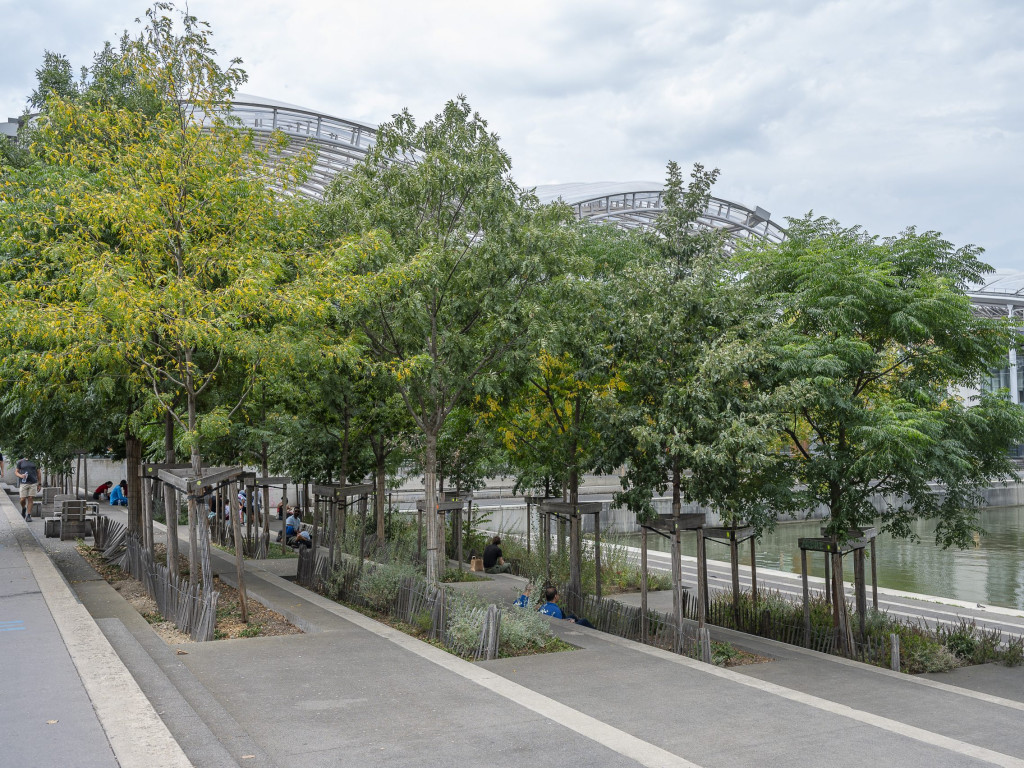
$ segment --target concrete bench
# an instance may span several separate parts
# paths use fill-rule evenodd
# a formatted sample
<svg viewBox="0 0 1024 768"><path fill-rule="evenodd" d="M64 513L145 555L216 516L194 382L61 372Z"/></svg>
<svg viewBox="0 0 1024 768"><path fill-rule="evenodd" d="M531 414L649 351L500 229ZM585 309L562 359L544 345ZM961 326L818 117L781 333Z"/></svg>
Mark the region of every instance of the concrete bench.
<svg viewBox="0 0 1024 768"><path fill-rule="evenodd" d="M60 514L46 518L44 522L44 535L49 538L59 538L63 541L92 536L95 524L100 514L96 503L72 498L60 500L59 505Z"/></svg>

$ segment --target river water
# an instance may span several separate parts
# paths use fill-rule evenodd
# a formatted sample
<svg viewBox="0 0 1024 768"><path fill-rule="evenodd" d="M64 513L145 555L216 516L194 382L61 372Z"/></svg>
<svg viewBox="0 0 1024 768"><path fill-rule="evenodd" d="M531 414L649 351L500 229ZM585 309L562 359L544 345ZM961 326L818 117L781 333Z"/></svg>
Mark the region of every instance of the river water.
<svg viewBox="0 0 1024 768"><path fill-rule="evenodd" d="M963 550L954 549L944 550L934 544L934 522L919 521L913 526L921 541L895 540L887 535L880 535L876 543L878 582L880 587L939 596L989 605L1024 609L1024 507L985 508L980 515L980 523L985 532L977 537L973 546ZM800 573L800 552L797 542L798 538L820 536L821 521L779 523L774 532L767 534L757 543L757 566L795 573ZM728 545L708 541L708 557L715 560L729 561ZM808 552L810 575L822 576L824 569L823 555ZM693 556L697 553L695 534L682 534L683 554ZM671 548L668 539L651 533L648 538L650 548L667 551ZM615 538L632 546L639 546L639 535ZM742 563L749 565L749 543L741 546ZM847 566L847 578L852 581L852 561ZM870 561L867 566L870 582Z"/></svg>

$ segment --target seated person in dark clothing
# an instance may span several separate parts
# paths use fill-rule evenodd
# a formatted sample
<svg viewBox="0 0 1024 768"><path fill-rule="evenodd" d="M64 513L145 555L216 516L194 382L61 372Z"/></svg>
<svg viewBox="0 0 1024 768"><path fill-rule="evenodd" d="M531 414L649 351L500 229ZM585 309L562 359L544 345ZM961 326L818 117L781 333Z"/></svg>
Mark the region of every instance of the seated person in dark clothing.
<svg viewBox="0 0 1024 768"><path fill-rule="evenodd" d="M499 536L494 536L490 544L485 548L483 556L483 563L485 572L490 574L507 573L511 571L511 565L504 562L502 551L500 546L501 540Z"/></svg>
<svg viewBox="0 0 1024 768"><path fill-rule="evenodd" d="M95 489L92 495L95 501L105 500L113 485L112 481L107 481Z"/></svg>
<svg viewBox="0 0 1024 768"><path fill-rule="evenodd" d="M559 593L556 587L551 586L546 588L543 596L544 600L537 609L540 613L551 616L555 618L564 619L582 626L594 629L594 625L585 618L578 617L573 614L564 615L558 603Z"/></svg>
<svg viewBox="0 0 1024 768"><path fill-rule="evenodd" d="M300 530L295 536L292 541L292 546L300 548L302 547L311 548L312 545L311 536L308 530Z"/></svg>

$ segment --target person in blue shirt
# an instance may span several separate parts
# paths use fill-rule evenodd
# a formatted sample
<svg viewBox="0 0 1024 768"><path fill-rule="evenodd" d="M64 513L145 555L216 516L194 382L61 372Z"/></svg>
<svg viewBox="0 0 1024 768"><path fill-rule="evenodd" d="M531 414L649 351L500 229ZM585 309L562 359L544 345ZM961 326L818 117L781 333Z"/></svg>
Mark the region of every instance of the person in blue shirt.
<svg viewBox="0 0 1024 768"><path fill-rule="evenodd" d="M287 544L292 545L298 544L295 539L301 528L301 511L296 508L291 513L285 521L285 540Z"/></svg>
<svg viewBox="0 0 1024 768"><path fill-rule="evenodd" d="M551 616L560 619L564 618L561 608L557 604L559 594L556 587L550 586L545 589L544 594L544 602L538 607L538 611L543 614Z"/></svg>
<svg viewBox="0 0 1024 768"><path fill-rule="evenodd" d="M584 618L578 617L574 614L564 615L560 607L557 603L559 597L559 593L556 587L550 586L545 589L544 594L544 602L538 607L538 611L543 614L560 619L565 619L580 626L591 628L595 628L593 624L588 620Z"/></svg>
<svg viewBox="0 0 1024 768"><path fill-rule="evenodd" d="M122 480L119 485L114 486L110 491L109 502L111 506L128 506L128 501L126 495L127 485L126 481Z"/></svg>

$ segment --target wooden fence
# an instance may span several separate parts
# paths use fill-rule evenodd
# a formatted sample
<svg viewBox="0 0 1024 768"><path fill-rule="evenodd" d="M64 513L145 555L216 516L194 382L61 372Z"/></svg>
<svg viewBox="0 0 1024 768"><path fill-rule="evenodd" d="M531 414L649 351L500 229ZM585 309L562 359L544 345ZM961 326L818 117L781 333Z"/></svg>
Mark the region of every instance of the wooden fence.
<svg viewBox="0 0 1024 768"><path fill-rule="evenodd" d="M460 656L476 659L491 659L499 656L500 644L501 609L494 605L469 609L468 624L479 623L481 627L478 637L471 643L463 643L451 632L452 602L458 598L442 585L432 585L420 576L400 577L394 598L382 611L397 621L422 629L429 638L438 642ZM366 569L381 567L375 564L362 562L354 558L343 558L331 573L324 556L314 557L311 550L302 549L299 553L297 582L339 601L359 606L369 606L359 584Z"/></svg>
<svg viewBox="0 0 1024 768"><path fill-rule="evenodd" d="M185 578L174 579L166 565L154 562L151 552L144 547L137 537L128 535L126 526L102 517L107 522L102 525L103 556L141 582L149 596L153 598L161 615L197 642L212 640L214 636L219 592L212 590L212 577L191 583ZM203 574L211 575L208 543L206 548L200 547Z"/></svg>

